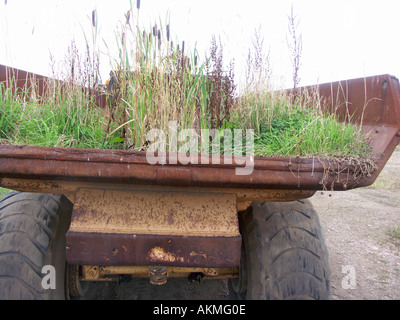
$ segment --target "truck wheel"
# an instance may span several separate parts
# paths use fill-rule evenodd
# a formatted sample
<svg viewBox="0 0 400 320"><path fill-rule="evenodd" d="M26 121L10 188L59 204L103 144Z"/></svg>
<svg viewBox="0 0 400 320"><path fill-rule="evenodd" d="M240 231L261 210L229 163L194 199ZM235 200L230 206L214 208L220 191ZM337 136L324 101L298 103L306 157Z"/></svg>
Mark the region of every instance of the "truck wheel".
<svg viewBox="0 0 400 320"><path fill-rule="evenodd" d="M69 226L72 209L72 205L65 196L59 195L28 193L22 193L14 191L4 196L0 203L0 299L24 300L39 299L65 299L64 288L66 259L65 254L65 234Z"/></svg>
<svg viewBox="0 0 400 320"><path fill-rule="evenodd" d="M328 258L328 251L323 238L322 231L317 214L309 200L290 202L276 202L254 203L246 211L239 213L239 222L243 241L242 254L239 279L230 280L229 287L231 295L237 298L243 298L256 300L261 299L329 299L330 293L330 268Z"/></svg>

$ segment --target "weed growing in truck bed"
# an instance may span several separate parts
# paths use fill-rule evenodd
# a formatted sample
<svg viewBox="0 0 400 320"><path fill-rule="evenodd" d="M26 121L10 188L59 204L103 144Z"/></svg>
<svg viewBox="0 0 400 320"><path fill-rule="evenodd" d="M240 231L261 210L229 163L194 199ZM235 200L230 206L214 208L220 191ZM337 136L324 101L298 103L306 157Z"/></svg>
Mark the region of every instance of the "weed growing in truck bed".
<svg viewBox="0 0 400 320"><path fill-rule="evenodd" d="M0 139L9 143L20 145L26 145L62 147L99 148L103 147L106 136L102 122L103 121L101 111L93 103L92 99L83 99L81 92L61 99L49 99L39 103L25 101L23 93L15 94L11 88L6 89L4 84L0 84Z"/></svg>
<svg viewBox="0 0 400 320"><path fill-rule="evenodd" d="M311 156L315 155L326 156L344 156L348 155L359 156L363 156L368 154L369 150L368 144L363 141L361 135L355 126L347 124L340 123L332 116L327 116L323 117L319 115L314 111L304 110L298 110L289 115L285 114L273 117L269 125L262 124L261 129L259 134L255 136L255 153L259 155L271 156L275 155L296 156Z"/></svg>

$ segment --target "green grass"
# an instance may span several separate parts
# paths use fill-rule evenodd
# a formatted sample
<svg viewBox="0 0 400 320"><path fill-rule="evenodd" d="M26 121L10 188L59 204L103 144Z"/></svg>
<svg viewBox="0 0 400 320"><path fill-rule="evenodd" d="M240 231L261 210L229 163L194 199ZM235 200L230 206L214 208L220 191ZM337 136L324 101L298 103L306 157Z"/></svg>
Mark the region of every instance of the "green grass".
<svg viewBox="0 0 400 320"><path fill-rule="evenodd" d="M34 103L27 103L13 94L11 89L5 89L4 84L0 89L0 110L1 114L0 121L0 138L14 144L21 145L49 146L60 147L101 148L106 147L107 137L103 128L104 126L101 111L96 107L91 99L85 100L75 91L76 96L69 96L56 103L50 99L42 104Z"/></svg>
<svg viewBox="0 0 400 320"><path fill-rule="evenodd" d="M1 103L0 138L14 144L25 145L64 147L91 148L105 149L126 148L125 140L119 137L118 122L104 119L102 112L91 99L85 100L80 97L69 97L55 104L48 102L41 105L25 103L12 94L2 86L0 92L0 99ZM276 107L273 114L263 121L258 121L259 126L253 127L245 122L245 118L240 118L233 108L234 120L230 122L225 122L224 129L244 129L251 128L255 129L254 146L255 154L265 156L363 156L368 154L369 150L368 144L364 141L357 127L353 125L340 123L333 115L321 115L317 109L280 108ZM145 124L140 125L133 121L137 127L128 127L131 132L135 129L134 134L139 134L137 141L129 140L128 145L136 144L134 148L138 148L144 144L143 140L146 136ZM164 121L176 119L170 113ZM131 119L138 116L129 108ZM147 119L144 111L140 118ZM144 103L142 99L138 99L136 103ZM153 105L146 108L154 108Z"/></svg>
<svg viewBox="0 0 400 320"><path fill-rule="evenodd" d="M332 116L321 116L314 110L297 110L289 114L283 114L275 116L268 125L262 124L260 133L255 136L255 154L270 156L274 155L295 156L311 156L315 155L324 156L336 156L338 157L350 155L355 156L362 156L367 154L369 150L368 146L363 140L356 127L352 125L340 123Z"/></svg>
<svg viewBox="0 0 400 320"><path fill-rule="evenodd" d="M369 157L371 149L361 133L360 127L350 123L343 123L338 121L335 115L326 114L317 93L313 92L305 92L302 97L293 97L286 91L271 92L255 90L239 98L237 104L233 109L233 116L236 120L237 126L244 129L251 128L255 130L254 147L256 155L271 156L297 156L344 157L348 156L355 157Z"/></svg>

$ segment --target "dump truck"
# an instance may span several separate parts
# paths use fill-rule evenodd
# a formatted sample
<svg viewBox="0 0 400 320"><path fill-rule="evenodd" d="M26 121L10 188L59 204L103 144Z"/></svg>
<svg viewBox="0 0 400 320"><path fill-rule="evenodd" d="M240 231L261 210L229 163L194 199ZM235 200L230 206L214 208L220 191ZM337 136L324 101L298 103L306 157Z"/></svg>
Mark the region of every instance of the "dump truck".
<svg viewBox="0 0 400 320"><path fill-rule="evenodd" d="M237 169L246 165L242 162L227 163L211 161L211 155L198 154L198 161L186 163L166 153L163 161L150 163L145 151L111 150L0 145L0 186L13 190L0 201L0 299L65 299L80 298L82 282L117 281L125 277L147 277L153 285L162 285L172 277L188 277L192 279L227 279L231 297L242 299L329 299L331 287L331 272L328 259L328 253L318 215L312 204L312 196L319 190L344 191L371 185L376 179L400 140L400 82L390 74L333 82L297 89L302 90L313 88L325 102L326 112L335 112L339 120L361 124L361 129L371 142L373 164L361 167L351 159L332 163L330 159L315 157L249 157L253 169L250 174L237 174ZM29 73L20 70L16 78L23 85L30 77ZM0 81L6 81L5 67L1 66ZM39 85L44 78L36 75Z"/></svg>

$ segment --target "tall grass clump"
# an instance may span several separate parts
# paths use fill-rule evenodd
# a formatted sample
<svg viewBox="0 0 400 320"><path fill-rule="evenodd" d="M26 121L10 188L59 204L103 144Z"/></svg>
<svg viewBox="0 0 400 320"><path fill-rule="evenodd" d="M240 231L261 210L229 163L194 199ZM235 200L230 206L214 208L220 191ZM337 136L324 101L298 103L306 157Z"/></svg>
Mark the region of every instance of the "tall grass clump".
<svg viewBox="0 0 400 320"><path fill-rule="evenodd" d="M194 126L197 117L201 113L197 111L202 109L201 102L204 101L201 89L205 82L201 72L203 67L195 63L195 51L190 58L185 52L185 43L174 46L173 42L165 39L162 25L155 24L150 31L141 31L135 28L127 28L132 33L135 40L134 48L131 52L131 57L125 54L127 50L124 42L122 47L123 53L122 59L112 72L110 81L108 85L109 93L109 114L111 118L118 119L119 123L118 129L122 138L127 145L132 145L136 148L144 146L146 142L146 133L153 128L168 130L169 121L174 120L179 123L179 128L190 128ZM127 38L127 33L123 33L123 41Z"/></svg>
<svg viewBox="0 0 400 320"><path fill-rule="evenodd" d="M84 65L73 43L66 57L64 77L61 81L53 79L45 79L44 84L45 88L44 92L39 92L37 84L34 79L26 82L31 86L22 88L17 88L14 79L19 75L10 73L9 80L0 84L0 139L16 144L43 146L92 148L102 148L107 147L104 143L106 136L103 122L102 111L96 104L96 96L91 94L89 88L85 86L92 71L87 68L83 68Z"/></svg>
<svg viewBox="0 0 400 320"><path fill-rule="evenodd" d="M62 99L55 105L51 99L44 102L24 100L17 96L13 96L8 93L10 89L5 90L3 86L0 90L1 111L0 130L1 139L16 144L43 146L92 148L101 148L104 138L104 134L99 123L101 116L93 107L90 101L82 102L78 95L66 99Z"/></svg>
<svg viewBox="0 0 400 320"><path fill-rule="evenodd" d="M175 121L177 125L176 130L189 129L211 129L220 127L228 117L229 111L233 103L233 73L223 70L222 59L222 50L213 37L209 55L204 62L200 62L200 58L196 48L188 48L185 42L173 41L171 34L171 26L169 21L163 24L161 20L147 28L140 28L127 18L117 39L119 43L119 60L115 62L115 66L108 84L109 101L107 113L110 119L118 119L119 126L109 133L119 132L119 136L124 145L134 149L141 149L147 146L146 133L152 129L160 129L167 133L171 121Z"/></svg>

